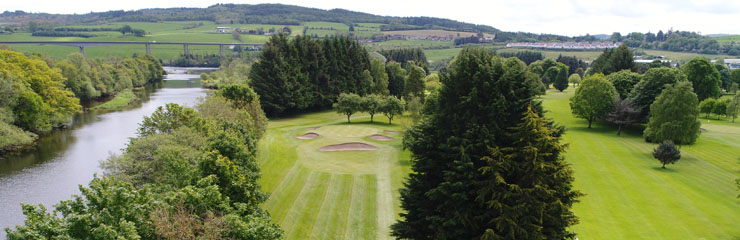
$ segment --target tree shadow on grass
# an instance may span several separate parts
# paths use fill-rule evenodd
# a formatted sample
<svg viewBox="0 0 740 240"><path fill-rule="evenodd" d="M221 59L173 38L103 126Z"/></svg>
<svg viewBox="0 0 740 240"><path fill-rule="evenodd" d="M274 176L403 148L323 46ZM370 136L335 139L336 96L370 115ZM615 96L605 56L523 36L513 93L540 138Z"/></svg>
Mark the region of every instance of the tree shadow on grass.
<svg viewBox="0 0 740 240"><path fill-rule="evenodd" d="M679 171L675 171L677 170L671 168L668 166L665 167L667 168L662 168L661 166L660 166L653 167L654 170L667 173L676 173Z"/></svg>

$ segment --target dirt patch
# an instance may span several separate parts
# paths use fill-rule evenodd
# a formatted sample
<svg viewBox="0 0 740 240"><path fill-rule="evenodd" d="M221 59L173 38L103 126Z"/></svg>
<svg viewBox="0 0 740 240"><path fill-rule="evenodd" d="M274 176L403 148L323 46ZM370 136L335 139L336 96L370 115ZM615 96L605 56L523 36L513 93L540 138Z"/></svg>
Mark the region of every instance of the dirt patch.
<svg viewBox="0 0 740 240"><path fill-rule="evenodd" d="M316 133L310 132L305 134L304 134L300 136L298 136L295 138L302 139L313 139L319 137L320 135Z"/></svg>
<svg viewBox="0 0 740 240"><path fill-rule="evenodd" d="M383 131L383 133L390 134L395 134L399 133L395 131L391 131L385 130L387 131Z"/></svg>
<svg viewBox="0 0 740 240"><path fill-rule="evenodd" d="M323 152L328 151L369 151L376 150L378 149L374 146L368 144L356 142L351 142L349 143L345 143L325 146L320 148L319 150Z"/></svg>
<svg viewBox="0 0 740 240"><path fill-rule="evenodd" d="M390 137L377 134L370 136L371 139L381 141L388 141L395 140L395 138Z"/></svg>

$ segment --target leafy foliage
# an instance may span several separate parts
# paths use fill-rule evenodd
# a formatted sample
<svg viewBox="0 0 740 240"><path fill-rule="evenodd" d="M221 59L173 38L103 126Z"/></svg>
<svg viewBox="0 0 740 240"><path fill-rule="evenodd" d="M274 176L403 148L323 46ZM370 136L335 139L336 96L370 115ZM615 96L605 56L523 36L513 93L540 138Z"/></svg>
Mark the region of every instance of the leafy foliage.
<svg viewBox="0 0 740 240"><path fill-rule="evenodd" d="M682 73L679 69L671 68L655 68L649 70L643 75L641 80L635 85L630 94L629 98L633 103L636 108L642 109L641 118L646 121L649 113L651 104L655 101L656 97L660 95L665 86L682 81L686 81L686 75Z"/></svg>
<svg viewBox="0 0 740 240"><path fill-rule="evenodd" d="M678 161L681 157L680 151L673 142L669 140L666 140L660 143L658 147L654 149L652 153L654 157L662 163L662 168L665 168L665 164L673 164Z"/></svg>
<svg viewBox="0 0 740 240"><path fill-rule="evenodd" d="M464 48L451 65L449 71L440 73L442 84L439 92L428 97L424 106L422 119L406 131L404 146L412 152L412 171L401 193L402 220L392 226L392 235L399 238L418 239L478 239L492 226L479 224L499 216L508 217L489 207L484 199L477 199L482 188L476 184L488 178L479 169L489 164L479 159L491 154L488 147L509 147L515 140L511 128L518 125L538 92L535 85L528 82L529 76L526 65L515 58L504 59L491 55L489 50ZM545 224L559 230L559 223L569 222L566 216L560 215L553 219L547 219ZM537 177L535 172L526 171L527 175L521 177ZM552 237L560 236L558 231L549 231Z"/></svg>
<svg viewBox="0 0 740 240"><path fill-rule="evenodd" d="M371 82L362 77L365 71L371 67L368 53L359 43L346 37L342 38L325 39L321 41L301 36L291 39L281 34L272 37L264 47L257 62L253 65L249 76L251 80L250 84L259 95L263 109L270 116L295 113L305 111L309 109L322 109L330 107L340 93L355 93L363 96L373 91Z"/></svg>
<svg viewBox="0 0 740 240"><path fill-rule="evenodd" d="M363 99L359 95L355 94L349 94L341 93L337 99L337 102L333 106L336 112L347 116L348 123L350 123L350 116L359 111L363 108Z"/></svg>
<svg viewBox="0 0 740 240"><path fill-rule="evenodd" d="M606 75L624 70L636 71L636 68L633 57L633 52L624 44L619 47L614 49L605 49L603 53L595 60L591 63L591 73L602 73Z"/></svg>
<svg viewBox="0 0 740 240"><path fill-rule="evenodd" d="M720 88L721 84L720 74L714 66L704 57L698 57L681 66L683 71L687 76L687 79L692 83L694 91L697 95L699 102L707 98L718 98L721 92Z"/></svg>
<svg viewBox="0 0 740 240"><path fill-rule="evenodd" d="M640 82L641 76L628 70L623 70L618 72L614 73L608 75L607 78L612 84L618 92L621 99L626 99L629 95L636 84Z"/></svg>
<svg viewBox="0 0 740 240"><path fill-rule="evenodd" d="M726 110L728 117L732 117L732 122L734 122L736 117L737 117L740 112L740 95L735 95L729 102L727 105L727 110Z"/></svg>
<svg viewBox="0 0 740 240"><path fill-rule="evenodd" d="M573 115L577 117L586 119L588 122L588 128L591 128L592 122L597 119L601 118L614 111L615 105L615 98L618 98L618 93L612 84L608 81L607 81L605 76L601 74L597 74L595 75L587 76L582 83L576 90L575 94L570 100L570 105Z"/></svg>
<svg viewBox="0 0 740 240"><path fill-rule="evenodd" d="M24 212L27 216L24 226L6 230L10 239L46 238L51 239L219 239L281 239L282 231L270 221L270 215L259 207L267 198L267 194L263 193L258 182L259 170L256 160L256 145L261 131L259 122L264 116L249 115L249 108L259 105L257 96L244 86L229 86L208 97L198 106L199 112L174 104L159 109L142 123L137 137L131 139L122 155L110 157L101 164L107 176L100 178L96 177L87 187L80 187L82 195L60 202L51 214L43 206L23 205Z"/></svg>
<svg viewBox="0 0 740 240"><path fill-rule="evenodd" d="M486 230L481 239L560 239L571 238L575 235L566 228L578 222L577 218L570 209L582 194L572 189L573 172L560 154L564 151L565 145L559 143L560 138L554 129L549 127L550 122L541 117L530 108L511 134L514 141L510 146L490 148L490 154L481 158L487 164L480 168L484 178L477 199L483 202L488 209L483 218Z"/></svg>
<svg viewBox="0 0 740 240"><path fill-rule="evenodd" d="M664 89L651 106L650 117L647 127L644 131L645 138L650 142L661 142L666 140L670 140L677 144L694 144L699 135L701 122L697 119L699 112L697 95L692 91L691 83L685 81L681 81Z"/></svg>
<svg viewBox="0 0 740 240"><path fill-rule="evenodd" d="M617 125L618 129L617 136L621 135L621 133L623 126L628 126L636 124L640 122L640 109L636 109L633 105L633 103L628 99L614 98L614 110L605 117L606 121Z"/></svg>

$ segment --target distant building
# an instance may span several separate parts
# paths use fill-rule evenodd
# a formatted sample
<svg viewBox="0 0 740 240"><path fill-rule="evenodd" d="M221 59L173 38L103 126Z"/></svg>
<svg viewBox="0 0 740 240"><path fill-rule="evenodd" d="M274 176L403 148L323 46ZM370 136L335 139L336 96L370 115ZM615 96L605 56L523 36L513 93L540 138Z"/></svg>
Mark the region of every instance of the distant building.
<svg viewBox="0 0 740 240"><path fill-rule="evenodd" d="M227 33L231 32L231 27L216 27L217 32L220 33Z"/></svg>
<svg viewBox="0 0 740 240"><path fill-rule="evenodd" d="M508 48L517 47L530 48L553 49L567 49L588 50L609 49L618 47L623 43L619 42L614 43L610 42L547 42L518 42L516 43L509 43L505 46Z"/></svg>
<svg viewBox="0 0 740 240"><path fill-rule="evenodd" d="M740 69L740 59L725 59L725 64L731 69Z"/></svg>

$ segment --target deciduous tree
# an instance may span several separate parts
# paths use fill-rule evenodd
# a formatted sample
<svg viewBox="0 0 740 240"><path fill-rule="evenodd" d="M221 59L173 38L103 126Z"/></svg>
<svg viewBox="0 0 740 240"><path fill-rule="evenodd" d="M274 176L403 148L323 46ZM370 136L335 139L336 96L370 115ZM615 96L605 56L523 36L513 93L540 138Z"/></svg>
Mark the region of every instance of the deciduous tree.
<svg viewBox="0 0 740 240"><path fill-rule="evenodd" d="M699 135L701 122L697 119L699 113L698 104L698 100L689 82L685 81L681 81L664 89L651 106L650 117L647 127L644 131L645 138L650 142L662 142L666 140L670 140L677 144L694 144Z"/></svg>
<svg viewBox="0 0 740 240"><path fill-rule="evenodd" d="M362 109L363 99L359 95L351 93L349 94L343 93L337 98L337 102L333 106L336 112L340 114L346 115L348 123L350 123L350 116Z"/></svg>
<svg viewBox="0 0 740 240"><path fill-rule="evenodd" d="M699 107L701 113L705 113L707 115L705 116L707 119L712 112L714 108L715 103L717 102L716 99L712 98L707 98L700 102Z"/></svg>
<svg viewBox="0 0 740 240"><path fill-rule="evenodd" d="M636 84L641 80L641 76L628 70L623 70L609 75L608 74L607 78L612 84L618 92L621 99L626 99Z"/></svg>
<svg viewBox="0 0 740 240"><path fill-rule="evenodd" d="M732 118L732 122L734 122L736 117L737 117L740 112L740 95L735 95L732 99L727 105L727 115Z"/></svg>
<svg viewBox="0 0 740 240"><path fill-rule="evenodd" d="M682 66L683 72L687 75L687 79L692 83L694 91L700 101L701 101L707 98L719 98L721 91L721 85L720 74L710 61L703 57L697 57Z"/></svg>
<svg viewBox="0 0 740 240"><path fill-rule="evenodd" d="M603 74L597 74L588 76L576 90L575 94L570 100L570 105L573 115L577 117L586 119L588 122L588 128L591 128L592 122L597 119L605 116L614 110L614 99L619 96L616 90Z"/></svg>

